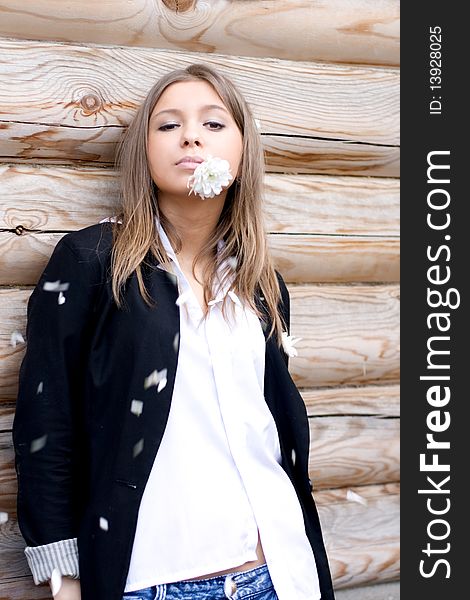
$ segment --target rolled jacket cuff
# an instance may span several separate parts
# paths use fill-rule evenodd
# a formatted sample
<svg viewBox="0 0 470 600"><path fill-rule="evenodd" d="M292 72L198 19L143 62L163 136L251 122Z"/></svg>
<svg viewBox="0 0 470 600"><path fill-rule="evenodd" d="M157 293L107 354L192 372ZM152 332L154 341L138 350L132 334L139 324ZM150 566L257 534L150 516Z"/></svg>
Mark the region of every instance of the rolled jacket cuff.
<svg viewBox="0 0 470 600"><path fill-rule="evenodd" d="M24 551L33 577L34 583L37 585L50 580L53 570L57 568L62 576L69 576L75 579L79 579L79 567L77 538L72 538L38 546L26 546Z"/></svg>

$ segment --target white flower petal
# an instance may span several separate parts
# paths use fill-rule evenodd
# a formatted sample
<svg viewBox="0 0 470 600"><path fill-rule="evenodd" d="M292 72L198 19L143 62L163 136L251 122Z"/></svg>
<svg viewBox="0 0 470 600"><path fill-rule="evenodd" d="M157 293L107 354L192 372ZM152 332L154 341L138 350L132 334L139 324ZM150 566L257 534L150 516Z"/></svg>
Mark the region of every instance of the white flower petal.
<svg viewBox="0 0 470 600"><path fill-rule="evenodd" d="M108 222L116 222L116 220L118 221L117 222L122 224L122 220L118 220L117 219L117 216L111 216L113 217L108 217L103 219L99 221L99 223Z"/></svg>
<svg viewBox="0 0 470 600"><path fill-rule="evenodd" d="M295 343L304 338L298 337L296 338L290 335L288 335L287 331L282 331L282 343L285 353L290 357L298 356L298 352L294 345Z"/></svg>
<svg viewBox="0 0 470 600"><path fill-rule="evenodd" d="M368 503L367 499L363 497L349 489L348 489L347 493L346 498L349 501L356 502L366 506Z"/></svg>
<svg viewBox="0 0 470 600"><path fill-rule="evenodd" d="M144 439L142 438L134 445L133 450L133 456L134 458L139 454L142 452L144 444Z"/></svg>
<svg viewBox="0 0 470 600"><path fill-rule="evenodd" d="M8 513L6 512L0 511L0 524L3 524L7 522L8 520Z"/></svg>
<svg viewBox="0 0 470 600"><path fill-rule="evenodd" d="M18 331L14 331L11 335L11 345L16 348L16 344L19 343L25 343L25 341L22 334Z"/></svg>
<svg viewBox="0 0 470 600"><path fill-rule="evenodd" d="M42 393L43 389L43 381L41 381L38 386L36 394Z"/></svg>
<svg viewBox="0 0 470 600"><path fill-rule="evenodd" d="M64 303L65 303L66 299L62 292L60 292L58 298L58 304L60 305Z"/></svg>
<svg viewBox="0 0 470 600"><path fill-rule="evenodd" d="M50 579L50 584L52 596L56 596L58 593L62 585L62 576L58 568L54 568L52 571Z"/></svg>
<svg viewBox="0 0 470 600"><path fill-rule="evenodd" d="M141 413L142 415L143 407L143 402L139 400L133 399L131 403L131 412L139 417Z"/></svg>
<svg viewBox="0 0 470 600"><path fill-rule="evenodd" d="M105 518L100 516L99 523L100 528L106 531L108 531L109 527L108 520Z"/></svg>
<svg viewBox="0 0 470 600"><path fill-rule="evenodd" d="M45 281L43 285L43 290L46 291L51 291L55 292L60 291L67 291L69 287L69 282L67 282L61 283L59 279L55 281Z"/></svg>
<svg viewBox="0 0 470 600"><path fill-rule="evenodd" d="M179 332L176 332L176 333L173 340L173 346L175 353L176 353L178 349L179 337Z"/></svg>
<svg viewBox="0 0 470 600"><path fill-rule="evenodd" d="M150 375L145 378L144 385L144 389L148 389L150 386L154 385L158 386L157 391L158 392L166 386L167 380L167 367L159 371L154 370Z"/></svg>
<svg viewBox="0 0 470 600"><path fill-rule="evenodd" d="M47 439L47 434L46 434L42 436L33 440L32 441L30 447L30 452L32 453L40 450L45 446Z"/></svg>

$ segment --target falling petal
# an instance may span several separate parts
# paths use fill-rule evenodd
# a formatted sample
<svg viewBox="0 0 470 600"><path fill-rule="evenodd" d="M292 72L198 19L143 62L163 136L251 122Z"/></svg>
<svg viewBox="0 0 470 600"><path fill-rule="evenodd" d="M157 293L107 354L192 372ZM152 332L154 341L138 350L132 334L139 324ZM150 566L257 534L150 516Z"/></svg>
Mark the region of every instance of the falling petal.
<svg viewBox="0 0 470 600"><path fill-rule="evenodd" d="M160 392L166 386L167 382L167 380L166 376L160 379L157 389L157 392ZM166 369L165 370L166 372Z"/></svg>
<svg viewBox="0 0 470 600"><path fill-rule="evenodd" d="M167 367L159 371L155 370L148 376L146 378L144 382L144 389L148 389L151 385L157 385L158 387L157 392L164 388L167 382Z"/></svg>
<svg viewBox="0 0 470 600"><path fill-rule="evenodd" d="M175 353L177 352L179 340L179 332L177 332L174 337L173 342L173 346Z"/></svg>
<svg viewBox="0 0 470 600"><path fill-rule="evenodd" d="M296 338L290 335L288 335L287 331L282 331L282 342L283 348L287 355L290 357L298 356L298 352L294 345L294 344L302 339L300 336Z"/></svg>
<svg viewBox="0 0 470 600"><path fill-rule="evenodd" d="M258 129L261 129L261 122L260 120L255 118L255 122Z"/></svg>
<svg viewBox="0 0 470 600"><path fill-rule="evenodd" d="M58 292L67 291L69 287L69 282L60 283L60 279L56 281L48 281L44 282L43 287L43 291L47 291Z"/></svg>
<svg viewBox="0 0 470 600"><path fill-rule="evenodd" d="M134 458L139 454L142 452L144 444L144 439L142 438L134 445L133 450L133 456Z"/></svg>
<svg viewBox="0 0 470 600"><path fill-rule="evenodd" d="M8 514L9 513L0 511L0 524L3 524L7 522L8 520Z"/></svg>
<svg viewBox="0 0 470 600"><path fill-rule="evenodd" d="M25 341L22 334L18 331L14 331L11 335L11 345L14 347L16 347L17 342L21 343L25 343Z"/></svg>
<svg viewBox="0 0 470 600"><path fill-rule="evenodd" d="M106 531L108 531L109 527L108 521L106 518L102 517L100 517L99 524L100 528Z"/></svg>
<svg viewBox="0 0 470 600"><path fill-rule="evenodd" d="M43 389L43 381L41 381L38 386L36 394L42 393Z"/></svg>
<svg viewBox="0 0 470 600"><path fill-rule="evenodd" d="M99 223L108 222L116 222L116 219L118 223L122 224L122 220L117 220L117 216L111 216L113 217L108 217L103 219L99 221Z"/></svg>
<svg viewBox="0 0 470 600"><path fill-rule="evenodd" d="M58 304L60 305L64 303L65 303L66 299L62 292L60 292L58 298Z"/></svg>
<svg viewBox="0 0 470 600"><path fill-rule="evenodd" d="M138 415L136 416L140 416L141 413L142 415L143 407L143 402L139 400L133 399L131 403L131 409L130 409L132 413Z"/></svg>
<svg viewBox="0 0 470 600"><path fill-rule="evenodd" d="M346 498L349 501L356 502L366 506L368 503L367 499L361 496L349 489L348 489L347 493Z"/></svg>
<svg viewBox="0 0 470 600"><path fill-rule="evenodd" d="M56 596L61 588L62 584L62 576L58 568L54 568L52 571L50 579L50 584L52 596Z"/></svg>
<svg viewBox="0 0 470 600"><path fill-rule="evenodd" d="M186 290L179 295L176 301L176 304L179 306L189 301L190 295L190 290Z"/></svg>
<svg viewBox="0 0 470 600"><path fill-rule="evenodd" d="M292 449L292 451L291 456L293 465L295 465L296 458L296 454L295 449Z"/></svg>
<svg viewBox="0 0 470 600"><path fill-rule="evenodd" d="M47 439L47 434L46 434L42 436L31 441L30 452L32 453L38 451L44 447L46 443Z"/></svg>
<svg viewBox="0 0 470 600"><path fill-rule="evenodd" d="M153 385L157 385L158 381L157 376L157 370L154 370L150 375L145 378L144 385L144 389L148 389L149 387Z"/></svg>

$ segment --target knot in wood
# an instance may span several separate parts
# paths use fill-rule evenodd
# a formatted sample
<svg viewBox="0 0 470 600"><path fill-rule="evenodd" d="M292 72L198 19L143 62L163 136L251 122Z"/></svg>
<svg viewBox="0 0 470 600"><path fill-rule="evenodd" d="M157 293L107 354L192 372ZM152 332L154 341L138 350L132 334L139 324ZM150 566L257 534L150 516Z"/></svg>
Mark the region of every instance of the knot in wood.
<svg viewBox="0 0 470 600"><path fill-rule="evenodd" d="M81 99L80 103L85 113L91 114L96 112L100 109L102 104L100 98L96 94L92 93L88 93Z"/></svg>
<svg viewBox="0 0 470 600"><path fill-rule="evenodd" d="M175 12L186 12L192 9L196 2L196 0L163 0L163 2L167 7Z"/></svg>
<svg viewBox="0 0 470 600"><path fill-rule="evenodd" d="M24 226L20 225L17 225L15 228L15 233L18 235L22 235L24 231Z"/></svg>

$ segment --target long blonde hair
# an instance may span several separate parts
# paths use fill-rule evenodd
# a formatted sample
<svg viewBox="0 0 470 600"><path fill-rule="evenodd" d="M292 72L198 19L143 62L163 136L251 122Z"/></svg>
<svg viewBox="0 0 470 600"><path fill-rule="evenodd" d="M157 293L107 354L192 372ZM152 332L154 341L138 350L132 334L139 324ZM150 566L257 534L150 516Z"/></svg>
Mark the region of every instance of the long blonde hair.
<svg viewBox="0 0 470 600"><path fill-rule="evenodd" d="M231 113L243 137L243 151L240 174L229 188L219 220L210 238L193 260L193 276L196 263L201 259L207 265L203 271L203 284L205 304L211 299L214 280L220 263L231 256L236 258L235 276L231 288L240 299L248 304L258 316L262 316L254 302L254 294L257 289L264 297L264 303L271 320L270 337L275 331L278 344L282 344L281 331L287 329L279 310L281 293L273 262L268 250L263 218L264 154L260 134L248 104L232 82L225 76L206 64L193 64L183 69L174 70L162 77L150 90L121 139L116 154L116 166L120 177L120 194L117 219L113 227L113 241L111 255L112 289L116 304L121 307L120 291L128 278L135 270L140 291L145 302L150 306L155 305L144 284L142 265L151 265L151 256L167 267L171 264L156 229L156 218L161 223L176 253L180 251L182 242L175 228L158 207L158 190L150 174L147 153L149 120L155 106L164 90L174 82L201 80L211 84ZM216 251L219 238L224 238L225 246L219 256ZM230 274L226 272L221 278L222 284ZM222 309L224 316L227 297L224 299ZM206 306L204 317L209 313Z"/></svg>

